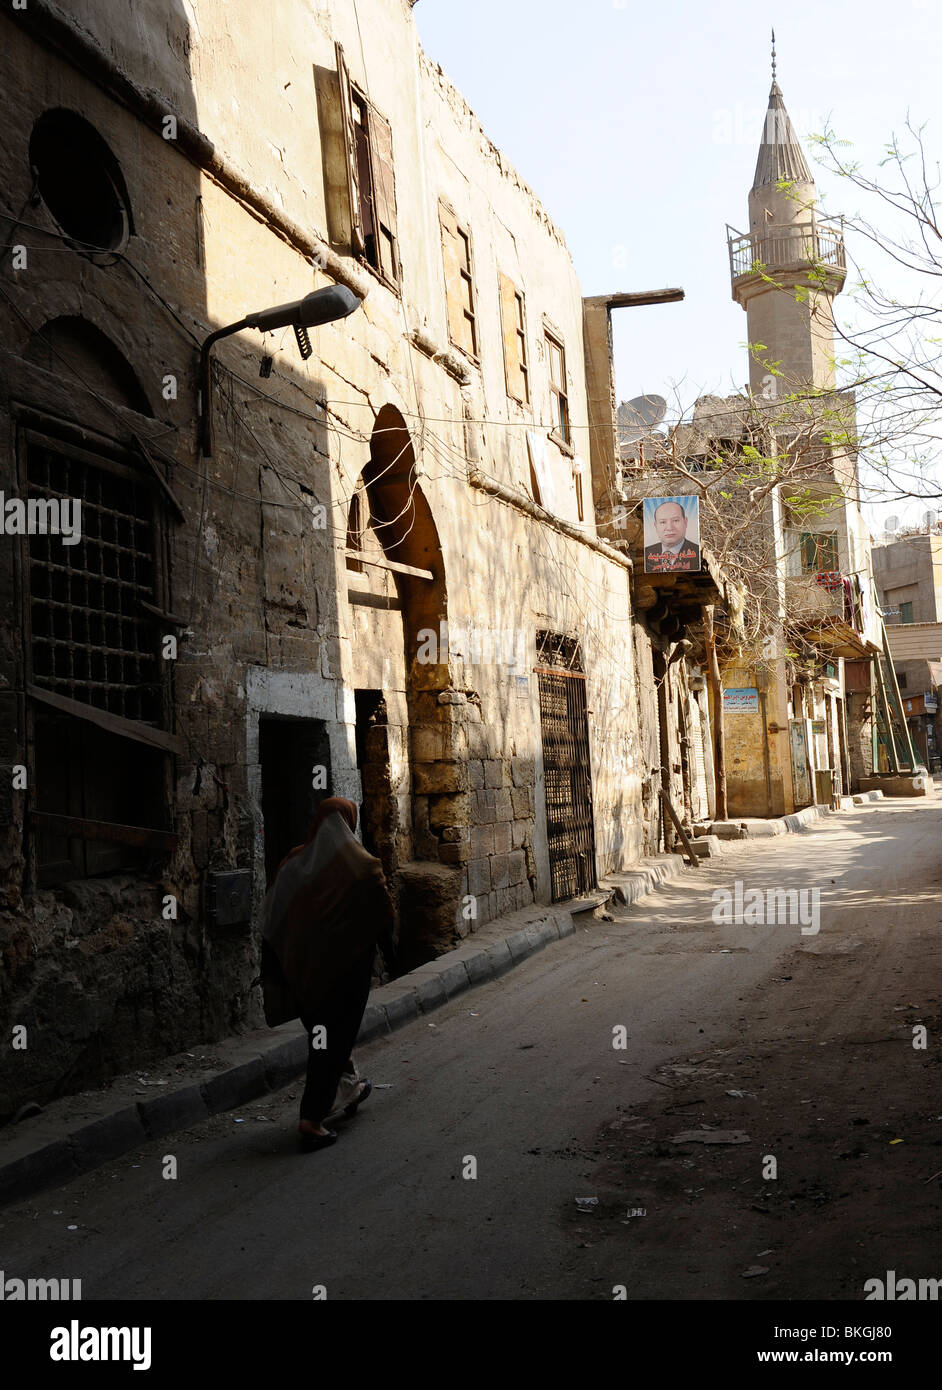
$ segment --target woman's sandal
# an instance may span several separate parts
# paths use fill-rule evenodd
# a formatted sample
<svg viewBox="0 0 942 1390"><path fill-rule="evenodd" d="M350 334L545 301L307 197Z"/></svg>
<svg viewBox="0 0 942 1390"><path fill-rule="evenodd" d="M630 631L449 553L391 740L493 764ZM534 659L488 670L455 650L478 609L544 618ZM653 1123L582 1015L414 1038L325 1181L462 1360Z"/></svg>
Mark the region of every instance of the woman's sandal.
<svg viewBox="0 0 942 1390"><path fill-rule="evenodd" d="M357 1099L346 1106L343 1112L346 1117L350 1118L354 1116L358 1108L369 1096L372 1090L372 1082L368 1079L362 1079L361 1084L363 1089Z"/></svg>
<svg viewBox="0 0 942 1390"><path fill-rule="evenodd" d="M300 1150L305 1153L315 1151L329 1146L336 1142L338 1136L337 1132L328 1129L324 1135L309 1134L303 1131L299 1131Z"/></svg>

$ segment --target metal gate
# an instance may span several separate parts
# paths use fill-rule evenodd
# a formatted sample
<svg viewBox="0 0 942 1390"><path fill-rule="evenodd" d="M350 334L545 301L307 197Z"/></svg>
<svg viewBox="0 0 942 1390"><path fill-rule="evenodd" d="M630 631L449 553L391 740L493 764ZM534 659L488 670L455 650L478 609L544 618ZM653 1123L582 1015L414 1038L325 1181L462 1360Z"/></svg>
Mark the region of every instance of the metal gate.
<svg viewBox="0 0 942 1390"><path fill-rule="evenodd" d="M595 845L585 679L577 642L551 634L538 634L538 675L548 841L553 902L580 896L596 887Z"/></svg>

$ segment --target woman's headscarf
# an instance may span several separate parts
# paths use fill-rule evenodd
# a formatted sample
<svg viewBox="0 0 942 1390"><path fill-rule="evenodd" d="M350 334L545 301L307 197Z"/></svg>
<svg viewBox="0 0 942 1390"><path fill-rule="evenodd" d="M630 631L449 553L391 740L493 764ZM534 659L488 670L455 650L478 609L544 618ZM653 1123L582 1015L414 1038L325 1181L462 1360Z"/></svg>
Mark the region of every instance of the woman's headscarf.
<svg viewBox="0 0 942 1390"><path fill-rule="evenodd" d="M304 844L293 849L280 866L264 903L262 935L277 957L283 973L303 1012L324 997L337 977L378 936L382 920L380 913L362 911L362 900L355 891L360 884L381 889L385 882L380 861L368 853L356 838L357 807L344 798L328 798L320 803Z"/></svg>
<svg viewBox="0 0 942 1390"><path fill-rule="evenodd" d="M352 832L356 831L358 815L357 805L353 802L339 797L327 797L319 805L307 833L305 844L310 842L326 818L331 814L338 813L345 819Z"/></svg>

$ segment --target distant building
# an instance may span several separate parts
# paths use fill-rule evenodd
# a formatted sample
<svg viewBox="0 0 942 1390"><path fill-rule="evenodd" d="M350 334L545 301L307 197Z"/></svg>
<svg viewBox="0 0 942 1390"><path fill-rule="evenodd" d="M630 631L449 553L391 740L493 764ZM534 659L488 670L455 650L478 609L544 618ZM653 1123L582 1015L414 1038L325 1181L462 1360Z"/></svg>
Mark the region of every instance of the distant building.
<svg viewBox="0 0 942 1390"><path fill-rule="evenodd" d="M905 537L887 544L875 546L872 552L873 570L887 627L908 624L934 623L942 621L942 535L928 533Z"/></svg>
<svg viewBox="0 0 942 1390"><path fill-rule="evenodd" d="M873 569L885 622L890 651L899 687L900 703L917 756L932 770L937 770L942 762L942 720L939 713L939 693L942 671L942 536L923 532L872 548Z"/></svg>

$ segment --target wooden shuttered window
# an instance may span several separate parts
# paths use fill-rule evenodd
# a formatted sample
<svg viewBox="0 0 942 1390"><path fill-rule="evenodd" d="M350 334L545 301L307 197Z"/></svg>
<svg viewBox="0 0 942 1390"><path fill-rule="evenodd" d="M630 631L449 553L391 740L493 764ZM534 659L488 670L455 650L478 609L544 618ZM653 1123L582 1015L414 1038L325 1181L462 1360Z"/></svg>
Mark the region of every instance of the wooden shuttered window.
<svg viewBox="0 0 942 1390"><path fill-rule="evenodd" d="M440 201L439 207L449 332L452 343L476 359L478 355L475 300L473 280L470 233L460 225L454 212L444 201Z"/></svg>
<svg viewBox="0 0 942 1390"><path fill-rule="evenodd" d="M342 46L336 42L335 47L340 96L346 159L352 251L356 255L363 255L365 244L361 212L361 193L353 114L351 82Z"/></svg>
<svg viewBox="0 0 942 1390"><path fill-rule="evenodd" d="M399 268L398 241L391 127L388 121L372 107L368 105L369 123L369 144L374 210L374 232L376 240L377 269L391 282L398 284L400 279Z"/></svg>
<svg viewBox="0 0 942 1390"><path fill-rule="evenodd" d="M529 403L529 367L527 351L524 300L523 295L506 275L499 273L499 284L506 387L508 396L522 404Z"/></svg>
<svg viewBox="0 0 942 1390"><path fill-rule="evenodd" d="M800 548L802 572L808 574L839 571L837 533L811 532L800 533Z"/></svg>
<svg viewBox="0 0 942 1390"><path fill-rule="evenodd" d="M400 274L392 137L390 124L351 80L340 43L335 46L346 157L352 252L380 274L390 285L399 286Z"/></svg>

